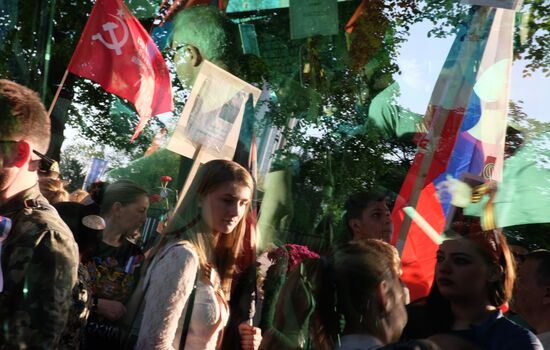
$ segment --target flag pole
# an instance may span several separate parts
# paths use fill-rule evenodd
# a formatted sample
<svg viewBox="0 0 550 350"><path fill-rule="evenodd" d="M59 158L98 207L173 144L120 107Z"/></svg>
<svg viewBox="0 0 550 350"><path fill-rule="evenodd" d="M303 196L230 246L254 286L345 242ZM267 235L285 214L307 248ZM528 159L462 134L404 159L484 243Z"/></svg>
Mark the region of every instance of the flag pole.
<svg viewBox="0 0 550 350"><path fill-rule="evenodd" d="M252 204L251 212L249 213L251 221L249 228L250 232L250 238L252 249L252 259L251 263L253 268L254 274L253 276L257 276L257 268L256 264L257 258L258 240L258 233L257 220L258 222L257 191L258 178L257 171L257 143L255 130L253 124L252 131L251 142L248 163L249 171L252 176L254 183L254 190L252 196ZM254 287L251 292L248 314L248 323L250 326L254 326L254 318L256 314L256 302L258 294L258 288L257 283L254 283Z"/></svg>
<svg viewBox="0 0 550 350"><path fill-rule="evenodd" d="M59 97L61 91L63 87L69 72L67 68L65 71L62 79L51 103L47 114L48 118L50 117L52 112Z"/></svg>
<svg viewBox="0 0 550 350"><path fill-rule="evenodd" d="M193 160L193 163L180 193L177 203L173 212L177 212L177 211L188 191L192 181L196 174L201 163L202 154L203 152L203 148L202 144L198 144L195 149L192 160Z"/></svg>
<svg viewBox="0 0 550 350"><path fill-rule="evenodd" d="M425 148L426 151L422 159L418 173L416 176L409 199L406 206L416 208L429 171L430 166L437 150L441 139L441 133L447 121L449 110L439 112L430 138L429 143ZM400 254L402 254L409 229L413 221L409 215L405 215L399 233L396 244ZM430 111L431 115L433 116L434 111Z"/></svg>

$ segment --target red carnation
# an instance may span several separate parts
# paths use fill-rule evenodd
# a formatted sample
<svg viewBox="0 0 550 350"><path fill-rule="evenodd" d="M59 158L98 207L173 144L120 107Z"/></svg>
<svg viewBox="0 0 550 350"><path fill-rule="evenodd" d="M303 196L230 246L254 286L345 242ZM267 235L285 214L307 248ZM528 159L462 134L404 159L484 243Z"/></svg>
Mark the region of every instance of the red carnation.
<svg viewBox="0 0 550 350"><path fill-rule="evenodd" d="M167 183L173 180L172 179L170 176L163 175L165 176L161 176L160 179L160 181L163 183Z"/></svg>
<svg viewBox="0 0 550 350"><path fill-rule="evenodd" d="M287 253L289 257L288 266L288 271L290 272L302 262L302 260L310 258L320 258L319 254L316 253L309 250L310 249L306 246L294 244L285 244L284 246L279 248L272 252L268 253L268 258L273 261L275 261L281 258L281 256Z"/></svg>
<svg viewBox="0 0 550 350"><path fill-rule="evenodd" d="M151 203L155 203L161 201L162 199L161 195L157 194L152 194L154 195L151 195L149 199Z"/></svg>

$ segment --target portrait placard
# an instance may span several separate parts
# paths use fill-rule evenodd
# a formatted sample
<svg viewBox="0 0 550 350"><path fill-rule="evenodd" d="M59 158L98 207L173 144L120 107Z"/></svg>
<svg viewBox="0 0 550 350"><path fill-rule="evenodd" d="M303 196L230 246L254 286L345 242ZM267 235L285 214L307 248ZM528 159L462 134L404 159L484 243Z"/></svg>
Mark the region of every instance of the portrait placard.
<svg viewBox="0 0 550 350"><path fill-rule="evenodd" d="M168 149L181 155L192 158L198 145L203 147L201 161L206 162L212 159L232 159L235 152L243 117L245 105L249 95L252 94L254 105L258 100L262 91L240 79L210 62L205 61L202 65L187 102L173 134L168 144Z"/></svg>

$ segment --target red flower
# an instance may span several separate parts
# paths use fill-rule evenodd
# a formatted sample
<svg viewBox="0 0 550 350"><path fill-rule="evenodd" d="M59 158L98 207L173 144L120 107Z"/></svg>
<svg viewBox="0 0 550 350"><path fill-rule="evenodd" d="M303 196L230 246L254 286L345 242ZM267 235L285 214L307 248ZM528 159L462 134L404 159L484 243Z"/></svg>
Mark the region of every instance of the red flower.
<svg viewBox="0 0 550 350"><path fill-rule="evenodd" d="M275 261L281 258L281 256L287 253L289 257L288 266L288 271L290 272L302 262L302 260L309 258L320 258L319 254L316 253L309 250L308 246L304 246L295 244L285 244L284 247L281 247L272 252L268 253L268 258Z"/></svg>
<svg viewBox="0 0 550 350"><path fill-rule="evenodd" d="M162 200L162 197L158 194L154 194L152 195L151 195L149 199L151 203L154 203L158 202Z"/></svg>
<svg viewBox="0 0 550 350"><path fill-rule="evenodd" d="M164 175L166 176L162 176L161 175L160 180L162 183L167 183L173 180L172 179L170 176L168 176Z"/></svg>

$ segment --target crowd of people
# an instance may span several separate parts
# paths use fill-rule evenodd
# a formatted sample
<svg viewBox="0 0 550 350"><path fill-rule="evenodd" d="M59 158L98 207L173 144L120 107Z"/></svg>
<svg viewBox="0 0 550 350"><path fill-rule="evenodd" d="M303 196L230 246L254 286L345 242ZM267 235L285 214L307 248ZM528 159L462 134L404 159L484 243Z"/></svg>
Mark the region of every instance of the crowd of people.
<svg viewBox="0 0 550 350"><path fill-rule="evenodd" d="M67 192L54 163L46 155L50 141L50 120L37 94L11 81L0 79L0 349L255 349L336 349L349 350L386 349L550 349L550 250L539 250L513 254L501 229L483 231L477 218L461 216L442 234L431 292L423 299L410 301L407 286L400 280L401 264L397 250L389 243L394 231L386 194L375 191L353 193L343 207L347 236L325 252L312 252L308 247L289 244L267 248L247 269L239 265L255 184L249 172L237 162L216 159L201 166L181 204L166 224L159 226L154 246L144 251L138 237L149 208L150 194L134 182L122 180L110 184L99 182L86 191ZM192 86L205 59L229 70L236 67L228 21L208 8L198 7L178 14L171 42L176 73L183 86Z"/></svg>
<svg viewBox="0 0 550 350"><path fill-rule="evenodd" d="M201 166L185 198L159 236L159 242L145 254L135 239L148 214L149 193L133 182L95 183L88 193L67 193L55 172L43 168L43 156L49 144L49 119L36 93L9 80L0 80L0 214L2 221L0 288L0 349L340 349L542 349L550 346L550 251L538 250L514 256L501 229L483 231L477 218L460 215L445 233L438 251L433 286L428 297L409 303L407 288L400 280L401 266L397 250L387 242L394 232L385 195L374 191L353 194L346 203L344 220L350 235L342 242L319 255L305 247L290 245L272 248L257 258L265 264L246 273L237 269L255 184L247 170L233 161L213 160ZM255 297L245 298L249 290L256 291Z"/></svg>

